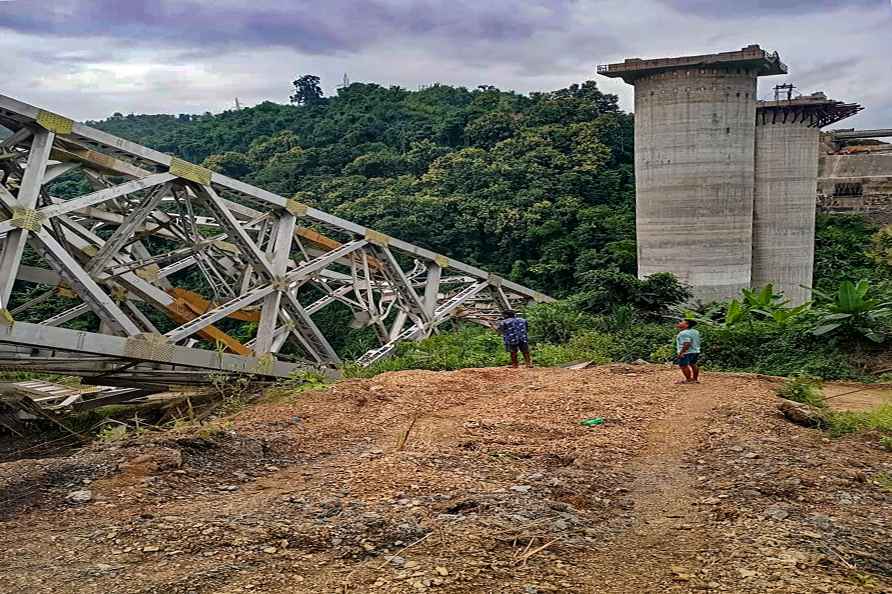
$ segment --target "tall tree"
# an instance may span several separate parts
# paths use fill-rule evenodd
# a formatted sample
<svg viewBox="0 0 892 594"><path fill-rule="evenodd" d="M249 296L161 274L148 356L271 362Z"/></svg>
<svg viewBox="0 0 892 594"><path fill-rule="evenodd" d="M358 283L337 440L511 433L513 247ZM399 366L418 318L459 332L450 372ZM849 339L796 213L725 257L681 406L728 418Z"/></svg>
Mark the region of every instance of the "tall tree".
<svg viewBox="0 0 892 594"><path fill-rule="evenodd" d="M323 93L320 84L320 79L318 76L306 74L293 81L294 94L290 96L290 102L300 105L309 105L319 103L323 97Z"/></svg>

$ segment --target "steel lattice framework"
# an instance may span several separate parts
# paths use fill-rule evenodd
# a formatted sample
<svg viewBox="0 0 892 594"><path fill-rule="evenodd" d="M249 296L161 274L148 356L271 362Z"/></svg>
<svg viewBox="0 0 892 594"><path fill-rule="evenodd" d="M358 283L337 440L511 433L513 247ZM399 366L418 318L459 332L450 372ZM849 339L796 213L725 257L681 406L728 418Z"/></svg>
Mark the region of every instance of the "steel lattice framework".
<svg viewBox="0 0 892 594"><path fill-rule="evenodd" d="M12 132L0 145L0 366L102 378L103 383L162 385L202 382L215 373L246 373L274 379L308 367L335 368L341 361L312 316L336 302L352 311L351 327L373 326L380 344L356 361L366 366L388 356L399 342L427 337L446 321L459 316L487 324L501 311L530 300L547 301L549 297L474 267L182 160L0 95L0 124ZM49 194L47 184L74 170L80 170L93 190L79 197L62 199ZM23 322L36 306L59 295L77 299L70 308L44 320ZM8 308L15 281L32 284L31 300ZM89 332L63 326L91 312L97 316ZM241 321L240 336L250 327L252 336L241 341L232 335L233 320ZM189 277L192 291L176 285Z"/></svg>

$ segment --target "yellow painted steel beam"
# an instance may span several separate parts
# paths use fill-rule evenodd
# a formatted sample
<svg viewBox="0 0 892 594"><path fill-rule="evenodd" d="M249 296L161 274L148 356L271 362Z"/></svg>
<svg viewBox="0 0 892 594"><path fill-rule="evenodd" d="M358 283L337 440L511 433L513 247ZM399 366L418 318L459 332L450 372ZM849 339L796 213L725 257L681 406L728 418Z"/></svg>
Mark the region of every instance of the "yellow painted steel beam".
<svg viewBox="0 0 892 594"><path fill-rule="evenodd" d="M197 293L186 289L176 287L168 290L168 293L175 298L183 300L190 309L197 315L201 315L219 306L221 304L206 299ZM241 321L256 322L260 320L260 310L239 310L228 315L227 317Z"/></svg>
<svg viewBox="0 0 892 594"><path fill-rule="evenodd" d="M203 338L223 345L229 351L235 354L246 356L253 356L252 350L218 328L212 325L209 325L196 333ZM196 313L191 309L188 302L184 299L176 298L174 302L166 307L168 312L173 320L180 324L183 324L197 317Z"/></svg>
<svg viewBox="0 0 892 594"><path fill-rule="evenodd" d="M297 226L294 231L295 235L329 251L332 251L343 246L343 244L316 231L305 227ZM369 264L371 268L380 268L380 264L378 260L373 257L369 257Z"/></svg>

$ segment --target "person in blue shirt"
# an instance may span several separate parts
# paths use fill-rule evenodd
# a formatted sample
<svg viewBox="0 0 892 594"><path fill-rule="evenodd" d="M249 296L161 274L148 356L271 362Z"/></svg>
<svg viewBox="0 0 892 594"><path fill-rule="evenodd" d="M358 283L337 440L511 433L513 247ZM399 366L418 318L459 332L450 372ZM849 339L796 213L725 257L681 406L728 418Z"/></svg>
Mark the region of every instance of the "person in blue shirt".
<svg viewBox="0 0 892 594"><path fill-rule="evenodd" d="M676 337L676 360L685 378L677 383L699 383L699 368L697 364L700 354L701 337L698 330L694 329L697 321L691 320L682 320L675 326L680 330Z"/></svg>
<svg viewBox="0 0 892 594"><path fill-rule="evenodd" d="M532 368L533 366L529 349L528 338L528 325L526 320L517 316L515 312L511 311L507 311L498 326L498 330L502 335L506 351L510 353L512 366L514 368L518 368L518 350L523 354L526 367Z"/></svg>

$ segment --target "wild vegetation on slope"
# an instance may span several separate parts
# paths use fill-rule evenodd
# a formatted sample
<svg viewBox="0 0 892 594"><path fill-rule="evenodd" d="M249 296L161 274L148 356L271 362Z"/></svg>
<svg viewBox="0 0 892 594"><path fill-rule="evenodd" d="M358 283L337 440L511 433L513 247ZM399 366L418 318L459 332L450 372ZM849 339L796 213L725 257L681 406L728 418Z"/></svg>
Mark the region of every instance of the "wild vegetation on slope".
<svg viewBox="0 0 892 594"><path fill-rule="evenodd" d="M221 172L320 207L341 216L500 273L556 295L568 295L577 287L579 275L606 267L634 273L634 200L632 116L619 110L616 96L602 94L591 81L558 91L525 96L490 88L473 90L437 85L418 91L356 83L339 90L336 97L301 106L264 103L256 107L212 116L117 116L93 124L108 131L193 160Z"/></svg>

